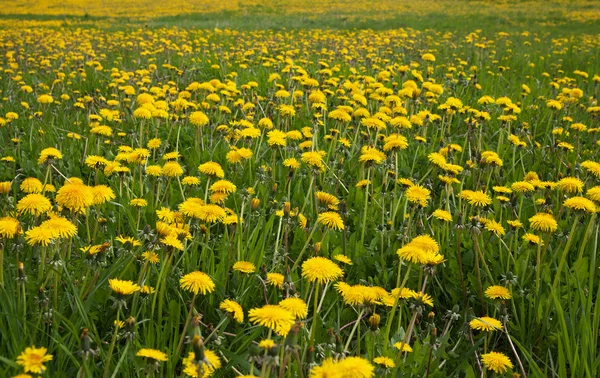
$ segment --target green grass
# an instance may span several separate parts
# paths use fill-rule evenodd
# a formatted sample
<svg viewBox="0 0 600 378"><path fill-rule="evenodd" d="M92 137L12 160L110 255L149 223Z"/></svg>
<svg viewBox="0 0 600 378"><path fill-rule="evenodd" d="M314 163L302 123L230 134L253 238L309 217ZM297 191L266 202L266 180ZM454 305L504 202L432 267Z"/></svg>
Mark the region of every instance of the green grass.
<svg viewBox="0 0 600 378"><path fill-rule="evenodd" d="M574 23L557 14L481 14L465 19L445 14L335 17L327 14L315 18L251 9L244 13L195 14L146 20L79 17L5 15L0 37L1 76L0 155L16 161L0 161L0 181L12 181L10 192L0 194L0 216L17 218L24 234L10 235L0 222L3 282L0 288L0 376L14 376L23 370L14 362L27 346L46 347L54 359L45 363L49 377L150 376L185 376L182 360L190 353L202 354L192 336L198 335L223 364L212 376L231 377L243 374L301 377L330 357L360 356L371 364L377 355L392 358L396 368L376 367L377 375L405 377L461 377L494 376L491 371L480 371L481 355L494 350L506 354L515 366L503 376L523 370L529 377L597 377L600 369L598 350L598 216L569 209L562 203L573 196L595 197L586 191L598 186L598 176L581 163L598 160L597 113L591 112L598 96L599 22ZM44 192L54 211L77 226L76 236L53 239L47 247L31 242L31 232L50 216L19 211L27 194L19 187L28 176L60 189L76 176L89 186L108 185L116 197L79 213L68 211L57 192ZM389 302L388 296L354 305L331 282L317 285L302 277L302 262L317 255L333 260L340 253L352 258L339 281L382 288L388 293L401 286L432 296L433 308L416 297ZM166 227L155 212L165 206L175 211L189 197L205 200L214 181L196 167L208 161L218 162L236 189L219 205L244 222L232 225L186 216ZM249 310L277 302L296 295L307 303L307 315L297 336L283 337L248 320ZM410 117L413 127L404 130L382 115L386 129L368 129L355 114L350 122L335 121L327 114L342 106ZM399 259L397 251L422 233L436 240L445 261L434 267ZM492 188L530 179L535 171L541 180L556 183L566 177L578 177L583 190L536 187L531 193L498 193ZM148 175L147 165L164 165L163 154L177 150L184 175L198 178L198 186L182 186L177 178ZM381 163L363 163L361 147L370 146L384 152L385 138L395 133L407 138L408 148L385 152ZM206 272L215 283L214 292L196 296L180 287L180 278L193 271ZM135 117L139 94L153 92L154 112L166 103L169 120L156 116L148 121ZM108 286L113 277L156 288L154 293L117 296ZM258 125L261 118L272 119L275 130L302 132L299 140L288 134L286 146L270 146L268 130ZM286 158L301 159L306 150L323 151L323 171L302 162L296 171L282 165ZM311 88L296 78L305 72L327 95L326 110L311 106ZM426 207L415 205L397 175L429 190ZM98 155L130 169L122 175L84 164L89 155ZM504 105L479 103L483 95L510 98L520 111L510 123L497 118L511 112ZM469 321L486 315L500 320L504 328L488 333L469 329ZM537 229L529 219L540 212L552 213L558 228L552 233ZM225 298L237 301L244 310L244 323L238 323L218 307ZM134 354L143 347L165 351L169 360L155 366ZM151 138L160 138L163 144L138 162L122 148L145 148ZM494 200L487 206L473 206L461 195L465 190L484 191ZM325 211L338 211L345 229L330 229L316 220ZM429 160L435 152L443 152L448 162L463 168L453 175ZM493 301L483 293L491 285L504 285L513 298ZM227 154L236 148L249 148L253 157L238 163L228 161ZM178 226L184 250L171 248L163 237ZM46 147L58 148L63 157L39 164L39 153ZM204 111L210 123L198 128L188 120L192 111ZM265 282L269 271L285 275L283 290ZM234 262L251 261L257 270L249 275L232 269ZM187 89L190 84L211 82L220 98L216 100L204 89ZM272 352L257 349L258 341L271 337L279 347ZM340 201L337 205L318 202L316 191L327 192ZM431 216L436 209L449 210L454 220L445 223ZM487 151L496 152L503 165L486 164L481 155ZM258 129L258 138L237 138L249 123ZM439 107L453 102L458 97L466 107L456 113ZM407 340L414 351L400 355L392 344ZM526 231L542 237L540 247L521 240ZM417 77L443 87L443 94L432 94ZM294 100L276 95L279 89L303 91ZM422 91L413 96L400 90L412 80ZM109 125L112 136L95 135L91 126ZM79 249L83 247L108 243L94 256ZM159 264L145 262L142 252L156 251ZM294 103L296 116L283 116L280 106ZM52 93L54 104L38 104L38 95ZM560 99L564 107L557 111L546 106L549 99ZM473 122L474 110L488 112L490 119ZM485 226L492 219L505 231L495 234ZM149 205L139 210L129 203L143 197ZM116 241L120 235L133 237L140 245ZM457 183L445 185L439 175L455 176ZM391 94L401 96L402 108L393 107ZM570 129L571 123L584 123L589 131ZM20 27L19 21L40 21L38 26ZM435 64L422 59L426 51L435 54ZM520 147L509 141L512 134L527 144ZM182 110L179 95L195 106ZM117 110L119 120L109 118L105 109ZM563 97L577 87L582 97ZM372 182L362 189L355 185L367 177ZM114 326L115 319L126 321L121 329ZM506 222L519 219L521 229ZM589 73L587 78L574 73L575 69ZM299 212L308 220L303 228ZM523 83L532 91L524 95Z"/></svg>

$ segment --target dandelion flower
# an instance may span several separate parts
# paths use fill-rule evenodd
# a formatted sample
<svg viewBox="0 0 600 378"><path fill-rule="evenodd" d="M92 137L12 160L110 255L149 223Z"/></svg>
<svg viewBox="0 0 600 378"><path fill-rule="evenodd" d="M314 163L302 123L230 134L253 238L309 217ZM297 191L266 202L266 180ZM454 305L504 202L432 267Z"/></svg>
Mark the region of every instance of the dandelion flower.
<svg viewBox="0 0 600 378"><path fill-rule="evenodd" d="M224 178L224 172L222 168L219 164L215 162L210 161L200 165L198 168L199 172L207 175L212 177L212 176L220 178Z"/></svg>
<svg viewBox="0 0 600 378"><path fill-rule="evenodd" d="M212 279L205 273L198 271L194 271L183 276L180 280L180 287L185 290L189 291L197 295L200 291L204 295L207 293L211 293L215 290L215 285Z"/></svg>
<svg viewBox="0 0 600 378"><path fill-rule="evenodd" d="M558 224L552 214L544 213L538 213L533 216L529 218L530 226L533 230L545 232L553 232L557 230Z"/></svg>
<svg viewBox="0 0 600 378"><path fill-rule="evenodd" d="M408 187L405 192L407 199L410 203L416 203L422 207L426 207L430 198L431 191L419 185L413 185Z"/></svg>
<svg viewBox="0 0 600 378"><path fill-rule="evenodd" d="M119 295L125 296L126 295L130 295L140 290L139 286L131 281L127 280L122 280L115 278L108 280L110 288L114 292Z"/></svg>
<svg viewBox="0 0 600 378"><path fill-rule="evenodd" d="M20 188L23 192L28 193L38 193L42 192L43 185L41 181L36 178L31 177L29 178L24 179L20 186Z"/></svg>
<svg viewBox="0 0 600 378"><path fill-rule="evenodd" d="M213 192L225 193L229 194L236 191L237 188L234 184L227 180L219 180L215 182L210 186L210 190Z"/></svg>
<svg viewBox="0 0 600 378"><path fill-rule="evenodd" d="M48 246L55 236L52 230L48 228L40 226L32 228L25 233L25 238L28 245L33 246L35 245Z"/></svg>
<svg viewBox="0 0 600 378"><path fill-rule="evenodd" d="M364 378L370 378L374 377L374 372L375 368L369 361L361 357L347 357L337 363L337 368L341 377Z"/></svg>
<svg viewBox="0 0 600 378"><path fill-rule="evenodd" d="M427 252L423 249L409 243L396 251L399 258L403 260L408 261L414 264L421 264L425 263L426 259Z"/></svg>
<svg viewBox="0 0 600 378"><path fill-rule="evenodd" d="M307 278L309 282L314 282L316 281L322 284L325 283L337 280L343 275L342 269L336 264L330 260L322 257L314 257L305 261L302 265L302 277Z"/></svg>
<svg viewBox="0 0 600 378"><path fill-rule="evenodd" d="M304 319L308 315L308 311L307 304L300 298L294 297L291 297L281 300L278 305L283 308L289 311L293 314L296 319Z"/></svg>
<svg viewBox="0 0 600 378"><path fill-rule="evenodd" d="M137 356L150 359L154 361L167 361L168 359L166 353L160 351L155 349L146 348L142 348L136 353L136 357Z"/></svg>
<svg viewBox="0 0 600 378"><path fill-rule="evenodd" d="M52 206L50 200L43 195L37 193L33 193L27 195L20 200L17 204L17 214L24 214L22 213L30 214L36 216L46 213L51 210Z"/></svg>
<svg viewBox="0 0 600 378"><path fill-rule="evenodd" d="M53 358L52 354L47 354L47 349L43 347L39 348L33 347L27 347L17 358L17 364L23 367L24 372L30 372L36 374L43 374L46 369L44 363L52 360Z"/></svg>
<svg viewBox="0 0 600 378"><path fill-rule="evenodd" d="M12 184L12 181L2 181L4 182L0 182L0 194L7 194L10 192Z"/></svg>
<svg viewBox="0 0 600 378"><path fill-rule="evenodd" d="M491 198L487 194L482 191L464 191L460 194L465 193L464 197L470 205L480 207L484 207L490 205L492 202Z"/></svg>
<svg viewBox="0 0 600 378"><path fill-rule="evenodd" d="M393 346L401 352L405 352L409 353L414 351L413 350L411 346L402 342L396 342Z"/></svg>
<svg viewBox="0 0 600 378"><path fill-rule="evenodd" d="M565 177L557 182L556 187L560 190L570 194L582 191L584 186L582 181L575 177Z"/></svg>
<svg viewBox="0 0 600 378"><path fill-rule="evenodd" d="M226 299L220 303L219 308L220 309L225 312L232 315L235 320L239 323L242 323L244 319L244 315L242 307L238 303L234 301L229 299Z"/></svg>
<svg viewBox="0 0 600 378"><path fill-rule="evenodd" d="M511 299L512 297L511 293L510 293L509 289L506 288L502 286L496 285L495 285L488 287L485 291L485 295L487 298L494 299Z"/></svg>
<svg viewBox="0 0 600 378"><path fill-rule="evenodd" d="M352 260L348 257L344 255L340 254L338 254L333 257L333 258L339 262L340 262L347 265L352 265Z"/></svg>
<svg viewBox="0 0 600 378"><path fill-rule="evenodd" d="M248 314L248 317L251 322L268 328L274 331L281 336L286 336L289 332L291 326L295 323L295 319L293 313L277 305L265 305L264 307L251 309Z"/></svg>
<svg viewBox="0 0 600 378"><path fill-rule="evenodd" d="M77 226L67 219L59 216L51 216L51 218L41 223L40 226L51 230L52 234L54 238L71 238L77 234Z"/></svg>
<svg viewBox="0 0 600 378"><path fill-rule="evenodd" d="M534 234L530 233L525 233L522 237L522 239L530 244L534 245L538 245L542 246L544 244L543 243L542 239L538 236Z"/></svg>
<svg viewBox="0 0 600 378"><path fill-rule="evenodd" d="M323 212L318 215L317 222L322 224L330 229L339 230L344 230L344 224L342 219L340 215L336 212Z"/></svg>
<svg viewBox="0 0 600 378"><path fill-rule="evenodd" d="M256 271L256 267L253 263L246 261L239 261L235 263L234 264L232 268L237 271L248 274L254 273Z"/></svg>
<svg viewBox="0 0 600 378"><path fill-rule="evenodd" d="M202 364L203 368L203 373L202 378L207 378L213 375L214 372L221 367L221 362L217 354L212 351L208 349L204 349L204 359L201 361L196 361L195 359L196 357L194 352L189 352L188 356L183 359L184 371L185 374L193 378L199 378L198 370L199 372L198 365Z"/></svg>
<svg viewBox="0 0 600 378"><path fill-rule="evenodd" d="M370 163L380 164L384 161L386 157L384 153L375 148L367 146L363 146L361 150L361 154L359 158L359 162Z"/></svg>
<svg viewBox="0 0 600 378"><path fill-rule="evenodd" d="M137 207L142 208L147 206L148 204L146 200L141 198L137 198L130 200L130 205L134 207Z"/></svg>
<svg viewBox="0 0 600 378"><path fill-rule="evenodd" d="M440 209L436 209L432 214L433 217L439 220L441 220L447 222L451 222L453 219L451 214L447 211Z"/></svg>
<svg viewBox="0 0 600 378"><path fill-rule="evenodd" d="M506 372L509 368L513 369L513 365L510 359L505 354L497 352L492 352L481 355L482 362L486 370L491 370L498 374L502 374Z"/></svg>
<svg viewBox="0 0 600 378"><path fill-rule="evenodd" d="M578 196L567 199L563 202L563 206L564 206L573 210L577 210L586 212L593 213L597 212L597 208L593 201L583 197Z"/></svg>
<svg viewBox="0 0 600 378"><path fill-rule="evenodd" d="M180 166L178 162L174 161L167 161L163 166L161 169L161 173L165 176L170 177L178 177L182 175L183 175L184 171L182 167Z"/></svg>
<svg viewBox="0 0 600 378"><path fill-rule="evenodd" d="M376 364L384 367L390 369L394 368L396 366L394 362L391 358L383 356L380 356L375 358L374 357L373 362Z"/></svg>
<svg viewBox="0 0 600 378"><path fill-rule="evenodd" d="M58 149L51 147L42 150L38 159L38 164L42 164L45 163L50 160L58 160L62 159L63 155L62 154Z"/></svg>
<svg viewBox="0 0 600 378"><path fill-rule="evenodd" d="M152 251L147 251L142 253L142 257L144 261L146 261L151 264L157 264L160 262L160 258L156 252Z"/></svg>
<svg viewBox="0 0 600 378"><path fill-rule="evenodd" d="M86 185L78 184L66 184L58 190L56 197L56 202L60 205L74 212L79 212L94 204L94 194L92 188Z"/></svg>
<svg viewBox="0 0 600 378"><path fill-rule="evenodd" d="M22 232L20 223L17 219L10 217L0 217L0 237L4 238L11 239L18 235Z"/></svg>
<svg viewBox="0 0 600 378"><path fill-rule="evenodd" d="M267 273L267 283L280 289L283 289L284 277L282 274L278 273L270 272L271 273Z"/></svg>
<svg viewBox="0 0 600 378"><path fill-rule="evenodd" d="M161 243L163 243L165 246L173 248L177 250L182 251L184 250L184 246L182 242L177 238L177 235L173 234L169 234L171 235L168 235L164 238L160 239Z"/></svg>
<svg viewBox="0 0 600 378"><path fill-rule="evenodd" d="M109 187L105 185L97 185L92 187L93 197L93 205L99 205L104 203L108 201L115 200L116 196L113 190Z"/></svg>
<svg viewBox="0 0 600 378"><path fill-rule="evenodd" d="M490 317L484 316L485 317L475 318L470 321L469 325L471 329L483 331L493 331L502 329L502 324L499 320Z"/></svg>

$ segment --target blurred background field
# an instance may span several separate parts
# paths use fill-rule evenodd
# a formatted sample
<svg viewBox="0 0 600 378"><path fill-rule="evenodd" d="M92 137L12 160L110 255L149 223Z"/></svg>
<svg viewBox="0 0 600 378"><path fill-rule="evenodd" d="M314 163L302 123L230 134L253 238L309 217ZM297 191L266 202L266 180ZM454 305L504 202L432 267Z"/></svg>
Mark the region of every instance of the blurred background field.
<svg viewBox="0 0 600 378"><path fill-rule="evenodd" d="M131 25L219 28L261 29L268 28L354 28L387 29L397 27L433 28L437 30L462 30L484 26L488 29L499 30L517 27L523 29L552 29L558 33L583 30L590 32L600 30L600 7L598 1L525 1L397 0L365 1L339 0L251 0L243 1L175 0L171 1L145 0L120 1L116 0L89 1L73 0L18 0L5 2L0 10L4 24L9 20L20 20L24 23L39 22L56 26L89 23L91 19L97 24L115 28ZM108 22L119 17L119 23Z"/></svg>

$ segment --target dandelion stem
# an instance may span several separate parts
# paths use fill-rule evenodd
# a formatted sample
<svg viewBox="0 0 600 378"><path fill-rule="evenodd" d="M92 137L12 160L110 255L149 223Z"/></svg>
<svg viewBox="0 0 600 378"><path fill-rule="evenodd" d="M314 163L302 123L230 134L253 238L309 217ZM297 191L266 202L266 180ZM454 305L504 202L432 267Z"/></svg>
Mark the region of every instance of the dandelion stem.
<svg viewBox="0 0 600 378"><path fill-rule="evenodd" d="M371 168L367 168L367 184L365 187L364 196L365 194L364 205L363 218L362 222L361 233L360 246L364 248L364 239L366 226L367 210L368 205L369 189L370 184L369 183ZM353 257L352 257L354 260L354 253L353 251Z"/></svg>

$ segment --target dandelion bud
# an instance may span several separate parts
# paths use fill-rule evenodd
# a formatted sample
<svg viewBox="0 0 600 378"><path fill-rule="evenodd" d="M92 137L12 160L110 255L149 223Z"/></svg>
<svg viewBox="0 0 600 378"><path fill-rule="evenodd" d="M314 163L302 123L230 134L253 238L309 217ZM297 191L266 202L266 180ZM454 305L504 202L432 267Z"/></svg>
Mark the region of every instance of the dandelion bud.
<svg viewBox="0 0 600 378"><path fill-rule="evenodd" d="M276 183L274 183L272 187L272 192L275 193L276 193L278 188L278 184Z"/></svg>
<svg viewBox="0 0 600 378"><path fill-rule="evenodd" d="M435 313L432 311L430 312L429 312L427 316L428 316L429 319L433 319L435 317Z"/></svg>
<svg viewBox="0 0 600 378"><path fill-rule="evenodd" d="M24 271L24 266L23 262L18 262L18 273L17 280L22 282L26 280L27 278Z"/></svg>
<svg viewBox="0 0 600 378"><path fill-rule="evenodd" d="M314 358L315 350L314 346L309 346L307 349L307 356L306 363L310 365L310 364L314 363Z"/></svg>
<svg viewBox="0 0 600 378"><path fill-rule="evenodd" d="M135 324L135 318L131 316L126 320L126 322L127 326L132 328Z"/></svg>
<svg viewBox="0 0 600 378"><path fill-rule="evenodd" d="M272 357L274 357L278 356L279 352L279 347L280 346L276 345L267 350L268 355Z"/></svg>
<svg viewBox="0 0 600 378"><path fill-rule="evenodd" d="M199 335L194 335L192 339L192 343L194 354L194 360L197 361L204 361L205 357L204 351L205 351L204 345L202 339Z"/></svg>
<svg viewBox="0 0 600 378"><path fill-rule="evenodd" d="M329 344L335 344L336 338L335 340L335 336L334 329L333 328L329 328L327 331L328 341Z"/></svg>
<svg viewBox="0 0 600 378"><path fill-rule="evenodd" d="M285 215L289 216L290 212L291 205L290 202L285 202L284 205L284 211Z"/></svg>
<svg viewBox="0 0 600 378"><path fill-rule="evenodd" d="M370 316L368 320L371 330L374 332L378 330L380 322L380 315L376 314L374 314Z"/></svg>
<svg viewBox="0 0 600 378"><path fill-rule="evenodd" d="M256 198L253 198L251 202L251 206L253 210L256 210L258 207L260 203L260 199Z"/></svg>
<svg viewBox="0 0 600 378"><path fill-rule="evenodd" d="M315 252L318 253L321 251L321 242L317 242L315 243L314 243L313 247Z"/></svg>
<svg viewBox="0 0 600 378"><path fill-rule="evenodd" d="M297 345L298 339L298 335L300 330L303 326L303 323L298 322L300 323L293 324L288 334L286 337L284 344L287 347L294 347Z"/></svg>
<svg viewBox="0 0 600 378"><path fill-rule="evenodd" d="M342 200L339 204L338 206L340 214L341 213L345 213L347 209L347 206L346 201Z"/></svg>
<svg viewBox="0 0 600 378"><path fill-rule="evenodd" d="M91 346L91 340L90 340L88 328L84 328L80 336L80 353L87 359L88 355L92 353L93 353Z"/></svg>
<svg viewBox="0 0 600 378"><path fill-rule="evenodd" d="M249 349L249 356L251 357L255 357L259 356L261 352L259 348L256 344L252 344Z"/></svg>
<svg viewBox="0 0 600 378"><path fill-rule="evenodd" d="M338 335L336 335L336 353L340 354L343 353L344 349L344 345L343 345L341 337Z"/></svg>

